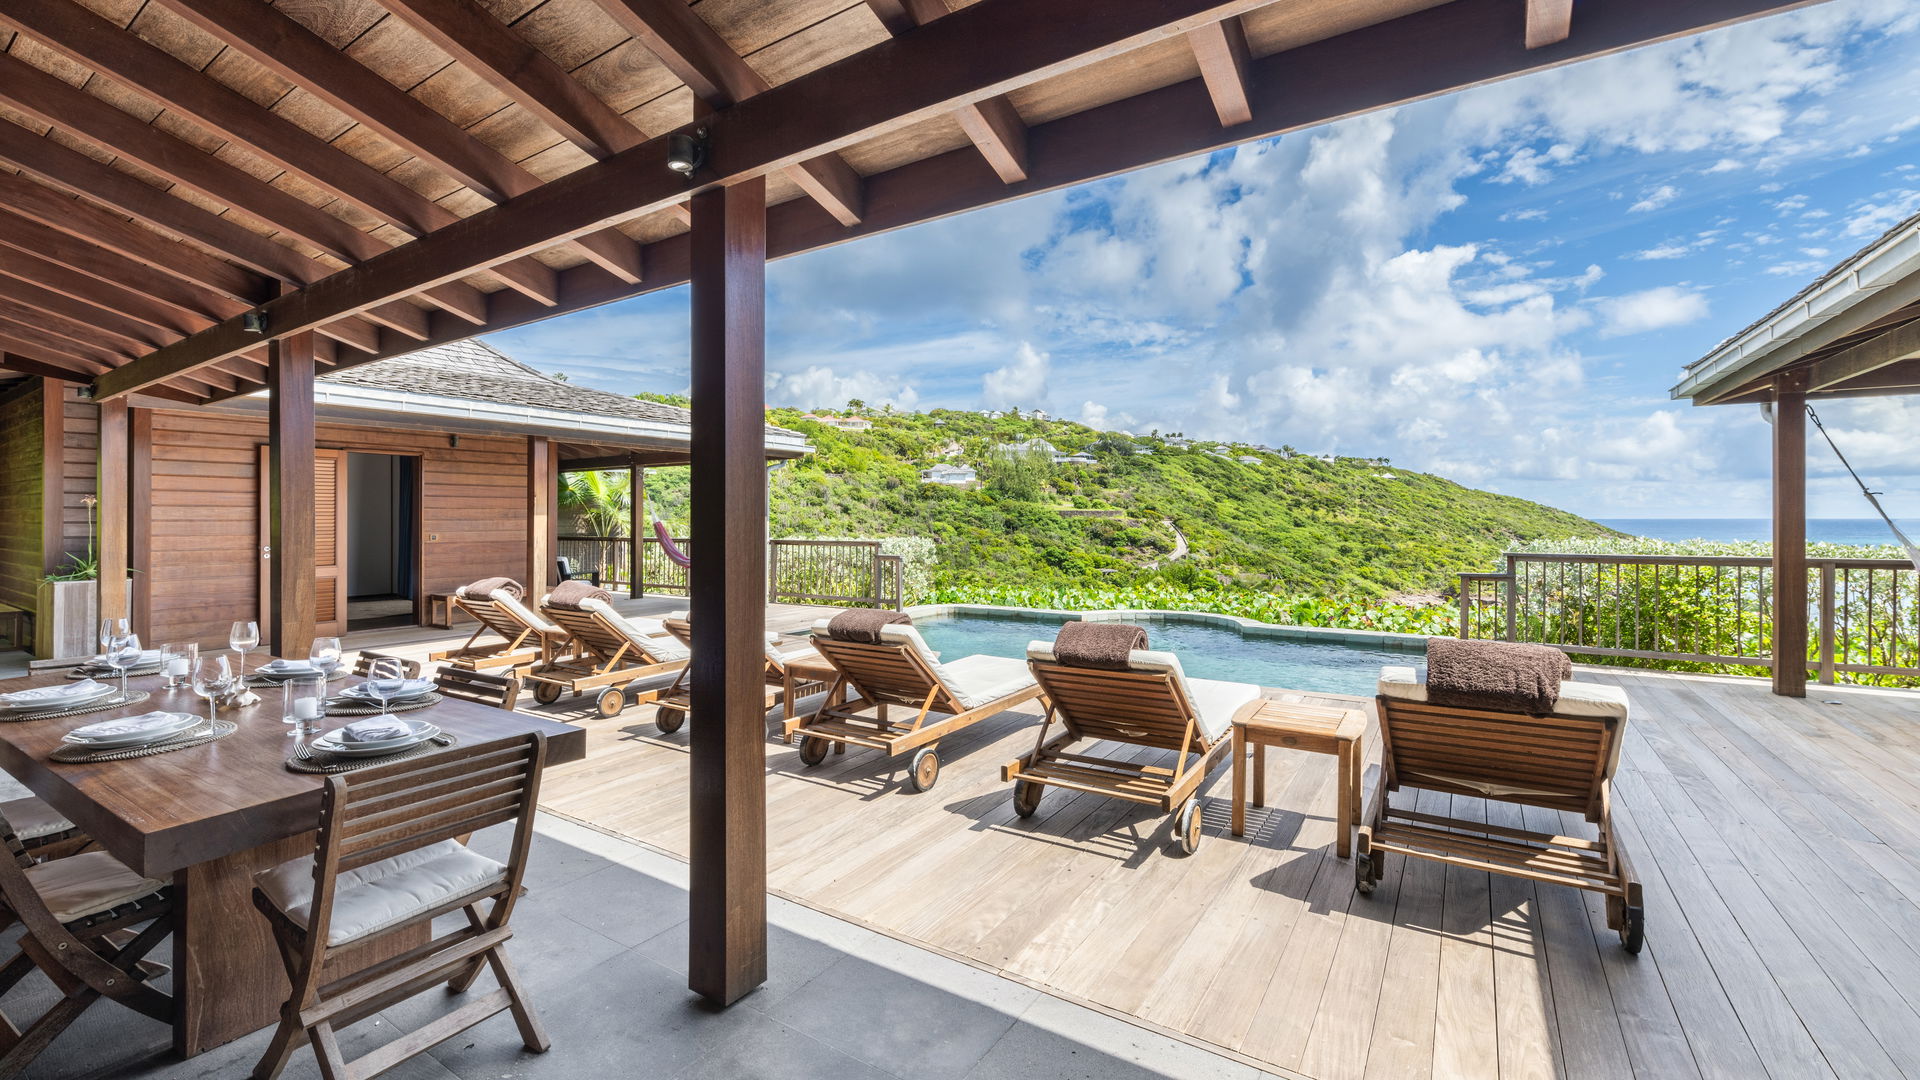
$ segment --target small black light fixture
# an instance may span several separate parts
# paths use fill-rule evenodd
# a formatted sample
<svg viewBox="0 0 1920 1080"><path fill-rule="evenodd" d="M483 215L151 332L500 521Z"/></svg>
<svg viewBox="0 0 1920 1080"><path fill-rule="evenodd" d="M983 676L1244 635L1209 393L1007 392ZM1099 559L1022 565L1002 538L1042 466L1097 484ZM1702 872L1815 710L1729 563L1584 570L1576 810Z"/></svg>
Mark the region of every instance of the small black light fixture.
<svg viewBox="0 0 1920 1080"><path fill-rule="evenodd" d="M264 313L258 310L251 310L243 313L243 331L254 334L266 334L266 317Z"/></svg>
<svg viewBox="0 0 1920 1080"><path fill-rule="evenodd" d="M698 128L691 134L682 133L674 135L671 140L671 148L667 161L668 167L675 172L690 178L706 161L708 145L706 128Z"/></svg>

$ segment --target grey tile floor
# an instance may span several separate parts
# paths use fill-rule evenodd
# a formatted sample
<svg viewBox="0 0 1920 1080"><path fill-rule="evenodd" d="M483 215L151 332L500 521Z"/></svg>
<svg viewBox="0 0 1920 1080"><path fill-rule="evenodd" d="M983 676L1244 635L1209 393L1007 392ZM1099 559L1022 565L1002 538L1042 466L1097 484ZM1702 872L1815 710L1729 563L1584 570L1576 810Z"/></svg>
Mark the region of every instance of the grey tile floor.
<svg viewBox="0 0 1920 1080"><path fill-rule="evenodd" d="M497 1016L385 1075L405 1080L613 1077L725 1080L831 1077L836 1080L1156 1077L1258 1080L1269 1073L777 898L771 900L770 981L729 1010L709 1008L685 989L686 910L685 865L637 845L543 814L529 872L530 894L515 913L516 938L509 948L549 1029L554 1047L544 1055L525 1052L507 1015ZM248 1074L268 1039L265 1031L183 1063L171 1057L165 1028L127 1011L96 1004L27 1073L37 1080L242 1077ZM458 1000L435 989L346 1030L346 1052L362 1053L457 1006ZM34 1015L50 1001L53 987L36 974L0 1004L16 1020ZM303 1048L283 1076L304 1080L319 1075L310 1052ZM499 855L507 836L499 829L475 838L475 846Z"/></svg>

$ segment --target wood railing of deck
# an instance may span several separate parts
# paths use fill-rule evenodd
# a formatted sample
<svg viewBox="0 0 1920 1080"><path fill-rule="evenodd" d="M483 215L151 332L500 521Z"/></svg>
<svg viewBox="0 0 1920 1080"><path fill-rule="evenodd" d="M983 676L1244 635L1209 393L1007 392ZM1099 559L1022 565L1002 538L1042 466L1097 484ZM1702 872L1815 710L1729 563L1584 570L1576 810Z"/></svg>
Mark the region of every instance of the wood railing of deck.
<svg viewBox="0 0 1920 1080"><path fill-rule="evenodd" d="M1462 637L1548 644L1576 655L1770 669L1773 663L1772 570L1769 559L1748 557L1507 553L1504 573L1460 573L1458 634ZM1920 572L1903 559L1809 559L1808 611L1815 631L1807 663L1822 683L1920 678Z"/></svg>
<svg viewBox="0 0 1920 1080"><path fill-rule="evenodd" d="M837 606L862 606L898 609L904 605L904 559L884 553L878 540L774 539L769 546L769 602ZM602 587L621 592L632 588L628 537L560 536L560 552L579 575L597 574ZM687 595L688 569L668 558L659 540L647 537L641 543L640 593L651 595ZM694 546L689 538L675 537L674 544L692 556Z"/></svg>

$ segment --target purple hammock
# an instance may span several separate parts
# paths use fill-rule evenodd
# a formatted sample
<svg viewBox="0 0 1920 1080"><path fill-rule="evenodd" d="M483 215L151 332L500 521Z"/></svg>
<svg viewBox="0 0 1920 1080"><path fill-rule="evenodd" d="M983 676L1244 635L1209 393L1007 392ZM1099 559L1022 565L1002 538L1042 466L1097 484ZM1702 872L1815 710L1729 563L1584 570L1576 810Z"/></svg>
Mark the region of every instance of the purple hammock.
<svg viewBox="0 0 1920 1080"><path fill-rule="evenodd" d="M682 567L690 567L690 559L675 543L665 522L656 518L654 522L655 534L666 556L674 563Z"/></svg>

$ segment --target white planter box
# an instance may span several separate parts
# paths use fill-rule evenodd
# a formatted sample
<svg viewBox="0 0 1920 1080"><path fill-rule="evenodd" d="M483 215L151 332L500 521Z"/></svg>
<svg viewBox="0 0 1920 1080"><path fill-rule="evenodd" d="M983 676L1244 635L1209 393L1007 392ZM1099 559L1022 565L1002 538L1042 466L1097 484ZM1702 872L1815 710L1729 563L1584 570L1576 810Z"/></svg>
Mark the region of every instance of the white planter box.
<svg viewBox="0 0 1920 1080"><path fill-rule="evenodd" d="M97 581L42 582L38 587L34 654L41 659L61 659L93 655L96 651L99 624Z"/></svg>

